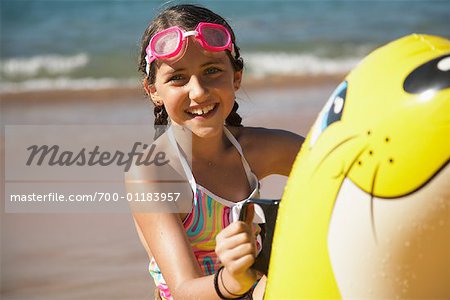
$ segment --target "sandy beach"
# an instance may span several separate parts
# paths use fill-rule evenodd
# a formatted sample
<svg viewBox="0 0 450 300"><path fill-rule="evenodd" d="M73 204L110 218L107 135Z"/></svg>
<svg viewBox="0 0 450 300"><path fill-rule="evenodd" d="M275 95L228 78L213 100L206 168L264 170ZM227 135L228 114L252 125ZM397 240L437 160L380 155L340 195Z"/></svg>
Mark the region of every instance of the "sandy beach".
<svg viewBox="0 0 450 300"><path fill-rule="evenodd" d="M140 243L130 214L68 214L16 214L4 212L4 201L2 201L1 230L1 253L2 299L150 299L153 294L153 283L147 271L148 258ZM96 124L153 124L153 110L140 87L135 88L99 90L31 92L1 95L1 125ZM237 97L240 105L239 111L246 126L257 126L284 129L306 135L320 109L343 76L328 77L288 78L267 78L263 80L246 79ZM262 181L262 198L281 198L285 178L274 176Z"/></svg>

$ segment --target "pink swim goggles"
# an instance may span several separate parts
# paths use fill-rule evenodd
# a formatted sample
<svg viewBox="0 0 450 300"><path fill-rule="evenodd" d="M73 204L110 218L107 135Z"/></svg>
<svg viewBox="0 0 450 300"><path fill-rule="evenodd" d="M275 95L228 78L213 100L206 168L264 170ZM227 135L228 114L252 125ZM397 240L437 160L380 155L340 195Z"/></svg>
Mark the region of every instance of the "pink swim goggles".
<svg viewBox="0 0 450 300"><path fill-rule="evenodd" d="M147 74L149 74L149 67L152 62L157 59L174 59L182 57L186 48L187 41L187 37L194 36L205 50L213 52L218 52L228 50L233 53L233 45L230 32L228 30L225 26L219 24L200 22L194 31L185 31L178 26L174 26L157 33L152 37L146 50L146 60L147 64L146 69Z"/></svg>

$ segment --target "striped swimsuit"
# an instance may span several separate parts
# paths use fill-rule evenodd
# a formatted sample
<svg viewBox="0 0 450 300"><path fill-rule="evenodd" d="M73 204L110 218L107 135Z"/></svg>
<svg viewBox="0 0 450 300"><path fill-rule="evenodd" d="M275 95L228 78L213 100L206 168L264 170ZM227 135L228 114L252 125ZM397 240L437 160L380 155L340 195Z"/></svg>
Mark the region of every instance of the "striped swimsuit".
<svg viewBox="0 0 450 300"><path fill-rule="evenodd" d="M193 206L191 210L184 220L183 225L198 263L202 271L204 276L214 274L216 270L221 266L215 251L216 242L215 239L218 233L233 221L232 214L233 207L236 209L243 200L237 203L221 198L195 182L195 179L189 166L185 158L180 153L171 129L169 127L168 136L172 145L176 150L193 191L194 197ZM230 141L235 147L239 153L252 191L248 198L259 198L259 183L257 177L252 172L248 163L243 155L242 148L238 142L228 129L224 127L224 132ZM169 289L155 260L152 258L149 264L149 271L153 278L156 286L159 290L162 299L172 299ZM259 239L257 245L258 249L262 248Z"/></svg>

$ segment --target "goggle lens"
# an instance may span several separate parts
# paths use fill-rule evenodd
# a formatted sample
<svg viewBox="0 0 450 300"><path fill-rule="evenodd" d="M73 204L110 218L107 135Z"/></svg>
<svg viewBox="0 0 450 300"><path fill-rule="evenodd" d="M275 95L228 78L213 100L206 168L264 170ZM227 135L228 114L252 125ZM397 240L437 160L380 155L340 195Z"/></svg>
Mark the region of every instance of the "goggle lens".
<svg viewBox="0 0 450 300"><path fill-rule="evenodd" d="M176 51L179 46L179 43L181 39L180 36L180 32L175 30L167 33L159 35L154 41L153 44L153 50L155 55L158 56L165 56L172 53Z"/></svg>
<svg viewBox="0 0 450 300"><path fill-rule="evenodd" d="M203 26L201 30L201 34L203 37L205 42L211 47L215 47L220 48L225 47L228 45L229 41L229 37L227 33L227 32L220 28Z"/></svg>

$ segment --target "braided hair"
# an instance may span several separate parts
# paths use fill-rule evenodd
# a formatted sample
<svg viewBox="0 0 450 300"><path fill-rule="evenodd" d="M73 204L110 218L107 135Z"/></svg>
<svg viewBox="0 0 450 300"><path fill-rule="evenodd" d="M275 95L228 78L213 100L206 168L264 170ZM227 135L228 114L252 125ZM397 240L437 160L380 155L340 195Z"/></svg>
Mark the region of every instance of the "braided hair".
<svg viewBox="0 0 450 300"><path fill-rule="evenodd" d="M149 85L154 84L155 80L156 69L154 61L150 64L149 73L146 72L147 63L145 59L146 55L146 48L152 36L158 32L173 26L179 26L187 30L193 30L201 22L206 22L220 24L226 27L230 31L232 42L234 44L235 56L233 57L230 51L226 50L226 53L230 60L235 71L239 71L243 69L244 64L237 46L234 33L227 21L220 16L206 8L200 6L188 4L181 4L172 6L165 9L158 14L148 26L143 35L141 41L140 59L138 68L143 74ZM168 115L164 105L155 105L154 110L155 119L154 123L156 131L155 135L155 139L161 135L164 131L159 125L168 125ZM239 105L235 100L232 110L225 120L225 124L231 126L241 126L242 119L237 112Z"/></svg>

